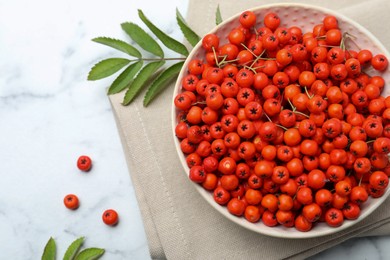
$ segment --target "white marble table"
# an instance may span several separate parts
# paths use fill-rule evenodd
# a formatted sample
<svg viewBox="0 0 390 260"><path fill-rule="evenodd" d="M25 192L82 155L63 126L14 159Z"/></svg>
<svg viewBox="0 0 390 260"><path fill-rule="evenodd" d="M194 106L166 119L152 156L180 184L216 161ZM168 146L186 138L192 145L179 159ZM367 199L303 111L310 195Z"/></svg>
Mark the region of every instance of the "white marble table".
<svg viewBox="0 0 390 260"><path fill-rule="evenodd" d="M188 1L173 0L165 1L150 0L82 1L17 0L13 1L0 0L0 227L0 259L39 259L47 240L52 236L57 243L59 259L63 254L68 244L79 236L86 236L85 247L95 246L107 249L103 259L149 259L148 248L139 211L123 154L112 112L104 88L110 81L89 82L85 79L91 66L101 59L117 53L104 46L92 42L91 39L98 36L125 37L119 24L126 21L139 22L137 15L138 7L162 28L175 37L181 37L180 31L169 29L175 26L175 7L185 14ZM317 255L312 259L378 259L390 254L390 237L354 239ZM101 220L102 212L108 208L115 208L121 217L117 227L107 227ZM83 154L90 155L94 162L93 170L84 174L75 167L78 156ZM62 199L67 193L76 193L82 203L77 211L70 211L63 206Z"/></svg>

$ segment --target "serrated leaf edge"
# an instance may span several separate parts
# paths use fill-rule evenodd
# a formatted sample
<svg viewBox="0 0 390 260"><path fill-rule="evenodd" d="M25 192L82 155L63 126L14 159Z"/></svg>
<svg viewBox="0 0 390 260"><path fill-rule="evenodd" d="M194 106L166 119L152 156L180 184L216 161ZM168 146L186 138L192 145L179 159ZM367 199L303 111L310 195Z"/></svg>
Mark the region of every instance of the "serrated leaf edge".
<svg viewBox="0 0 390 260"><path fill-rule="evenodd" d="M147 81L165 62L166 61L163 60L159 61L151 62L144 66L141 70L137 75L133 82L126 93L122 103L123 105L127 105L131 103L133 100L139 93L144 86ZM146 75L145 79L144 75Z"/></svg>
<svg viewBox="0 0 390 260"><path fill-rule="evenodd" d="M176 7L176 19L179 26L183 34L189 43L193 46L195 46L201 39L201 37L196 34L188 25L178 9Z"/></svg>
<svg viewBox="0 0 390 260"><path fill-rule="evenodd" d="M164 52L159 44L143 29L138 25L134 23L130 22L125 22L121 24L122 29L130 36L131 40L132 39L142 48L146 51L147 51L159 57L163 58L164 56ZM140 37L136 36L135 38L137 30L141 35ZM128 26L131 26L132 28L127 29ZM145 43L149 44L150 45L145 45Z"/></svg>
<svg viewBox="0 0 390 260"><path fill-rule="evenodd" d="M108 37L97 37L92 39L92 41L93 41L100 44L111 47L115 49L123 52L129 55L137 58L141 58L142 56L141 52L137 49L128 43L122 40L114 38ZM124 46L119 46L122 45Z"/></svg>
<svg viewBox="0 0 390 260"><path fill-rule="evenodd" d="M50 237L48 241L45 246L41 259L44 260L55 260L56 256L56 244L54 239L52 238L54 237Z"/></svg>
<svg viewBox="0 0 390 260"><path fill-rule="evenodd" d="M140 18L144 23L165 46L170 49L176 52L185 56L188 56L189 53L186 47L181 43L166 34L153 24L145 15L142 11L142 10L138 9L138 13Z"/></svg>
<svg viewBox="0 0 390 260"><path fill-rule="evenodd" d="M70 244L67 249L64 255L63 260L73 260L78 253L80 249L84 242L85 238L86 237L79 237ZM76 248L73 248L74 247Z"/></svg>
<svg viewBox="0 0 390 260"><path fill-rule="evenodd" d="M130 61L129 59L121 58L109 58L100 61L93 66L89 71L87 79L92 81L102 79L110 76L114 74L128 64ZM120 64L119 63L115 66L116 68L115 69L111 68L111 70L109 73L105 74L102 75L104 76L93 76L94 72L95 73L98 68L103 66L102 64L113 60L120 60L124 62ZM106 71L106 73L108 69L104 70L104 69L101 71ZM102 72L98 73L99 74Z"/></svg>
<svg viewBox="0 0 390 260"><path fill-rule="evenodd" d="M114 80L110 86L108 90L109 95L118 93L122 91L127 88L136 75L142 67L143 66L143 62L144 61L140 60L136 62L131 64ZM126 77L121 81L125 81L128 83L126 83L121 87L116 87L120 84L119 82L121 77ZM129 74L127 75L125 76L125 74Z"/></svg>
<svg viewBox="0 0 390 260"><path fill-rule="evenodd" d="M182 61L174 64L166 69L156 78L148 89L144 97L144 101L143 103L145 107L164 89L164 87L160 87L165 85L176 76L179 74L182 67L184 63L184 61ZM174 74L170 75L171 71L173 71L172 73Z"/></svg>
<svg viewBox="0 0 390 260"><path fill-rule="evenodd" d="M90 248L88 248L84 249L77 254L75 258L75 260L92 260L99 259L105 252L105 250L100 248L92 247ZM83 255L89 253L89 251L98 251L91 256L85 256Z"/></svg>

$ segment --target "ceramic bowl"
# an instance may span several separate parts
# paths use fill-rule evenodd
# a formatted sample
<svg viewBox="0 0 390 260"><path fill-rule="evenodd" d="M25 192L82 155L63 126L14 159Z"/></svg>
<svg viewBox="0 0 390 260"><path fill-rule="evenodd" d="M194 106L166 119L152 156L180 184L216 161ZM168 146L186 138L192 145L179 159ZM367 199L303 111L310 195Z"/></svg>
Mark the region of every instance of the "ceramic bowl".
<svg viewBox="0 0 390 260"><path fill-rule="evenodd" d="M267 13L271 11L277 13L281 20L280 26L286 27L290 27L294 25L300 27L304 33L312 30L313 26L320 23L325 15L334 15L338 20L340 29L344 32L347 31L355 37L354 41L357 46L371 50L373 54L377 54L381 53L390 58L389 53L376 37L361 25L347 17L334 11L316 6L288 3L259 6L250 10L256 14L258 23L262 21L262 17ZM348 228L364 219L383 203L390 193L389 188L382 197L375 199L370 198L367 202L363 204L360 217L356 220L345 220L343 224L339 227L331 227L324 223L317 223L313 229L307 232L302 232L298 231L294 228L287 228L280 225L275 227L269 227L265 225L260 221L257 223L250 223L243 217L237 217L229 213L225 206L221 206L214 201L212 193L204 189L200 185L193 183L201 196L213 207L224 216L230 220L247 229L265 235L276 237L296 239L318 237L336 233ZM182 79L187 73L187 66L189 61L196 58L204 60L205 51L204 51L200 42L193 49L187 59L178 77L174 90L173 97L182 91ZM226 36L231 29L239 25L238 18L241 12L224 21L208 33L214 33L220 37L221 45L227 42ZM178 122L177 119L178 112L174 105L172 105L172 122L173 136L179 159L184 169L183 174L189 175L189 169L185 161L185 157L180 148L180 142L175 135L174 130ZM376 75L381 75L387 83L382 95L386 96L390 95L390 77L389 68L381 73L375 72Z"/></svg>

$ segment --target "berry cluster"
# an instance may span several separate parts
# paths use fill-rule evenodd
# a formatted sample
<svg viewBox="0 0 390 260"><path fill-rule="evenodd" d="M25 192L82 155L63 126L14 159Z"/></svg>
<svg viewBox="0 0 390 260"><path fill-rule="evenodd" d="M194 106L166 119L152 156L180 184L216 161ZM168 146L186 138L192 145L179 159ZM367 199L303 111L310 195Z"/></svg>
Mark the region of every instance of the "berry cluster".
<svg viewBox="0 0 390 260"><path fill-rule="evenodd" d="M390 97L380 96L386 82L380 74L368 75L367 70L383 72L387 69L388 61L383 54L374 54L368 49L355 50L347 47L348 41L353 42L353 36L346 32L342 32L336 17L328 15L309 32L303 32L298 26L282 27L278 15L274 13L267 13L258 24L256 14L251 11L244 11L239 18L239 26L229 31L226 43L215 34L205 35L202 40L202 46L206 53L203 59L194 59L188 62L188 73L182 78L182 88L174 99L178 117L175 132L189 168L189 178L213 194L215 202L226 207L230 213L254 223L261 220L265 225L293 227L300 231L308 231L318 222L324 222L333 227L341 226L344 220L359 218L361 207L370 197L377 198L384 194L389 183L390 167L387 155L390 151Z"/></svg>

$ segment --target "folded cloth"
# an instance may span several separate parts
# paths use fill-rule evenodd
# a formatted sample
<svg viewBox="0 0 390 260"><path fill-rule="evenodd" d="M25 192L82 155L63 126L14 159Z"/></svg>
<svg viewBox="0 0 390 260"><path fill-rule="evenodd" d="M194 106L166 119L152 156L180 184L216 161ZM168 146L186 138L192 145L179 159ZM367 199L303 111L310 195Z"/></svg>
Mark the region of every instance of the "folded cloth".
<svg viewBox="0 0 390 260"><path fill-rule="evenodd" d="M308 257L356 236L390 235L390 200L385 201L383 205L358 224L336 234L310 239L284 239L265 236L248 230L228 220L208 204L199 194L184 173L175 149L170 117L173 87L173 84L145 109L142 104L142 98L138 98L128 106L121 106L124 92L109 97L113 109L131 177L143 219L152 259L300 259ZM368 1L319 1L307 1L305 2L336 10L346 15L366 27L388 48L390 47L390 34L377 24L389 24L390 18L387 13L390 9L390 3L384 0ZM200 35L207 33L215 23L215 11L218 4L224 18L261 4L254 0L239 1L231 0L214 0L202 1L190 0L186 22ZM268 4L277 1L267 1ZM293 1L303 3L306 1Z"/></svg>

